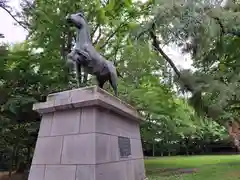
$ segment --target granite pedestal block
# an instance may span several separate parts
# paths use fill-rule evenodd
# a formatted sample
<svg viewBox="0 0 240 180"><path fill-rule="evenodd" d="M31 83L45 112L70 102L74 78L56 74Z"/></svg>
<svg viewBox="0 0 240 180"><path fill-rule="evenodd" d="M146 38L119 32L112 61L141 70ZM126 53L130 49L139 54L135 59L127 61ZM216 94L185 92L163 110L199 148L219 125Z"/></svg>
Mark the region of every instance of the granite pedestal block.
<svg viewBox="0 0 240 180"><path fill-rule="evenodd" d="M141 119L136 110L122 101L96 86L72 90L66 91L49 95L46 102L34 104L33 109L42 114L42 119L29 176L29 180L145 180L145 172L142 148L139 126Z"/></svg>

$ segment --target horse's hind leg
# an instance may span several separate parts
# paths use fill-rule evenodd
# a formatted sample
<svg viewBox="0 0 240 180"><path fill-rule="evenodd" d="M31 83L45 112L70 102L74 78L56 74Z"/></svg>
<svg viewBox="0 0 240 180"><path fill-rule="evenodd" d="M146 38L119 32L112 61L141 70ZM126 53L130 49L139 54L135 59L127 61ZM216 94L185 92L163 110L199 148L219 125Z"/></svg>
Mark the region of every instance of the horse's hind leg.
<svg viewBox="0 0 240 180"><path fill-rule="evenodd" d="M82 78L81 73L81 65L79 63L75 62L76 64L75 63L76 69L76 76L77 84L78 88L81 87L82 83L82 79L81 76Z"/></svg>
<svg viewBox="0 0 240 180"><path fill-rule="evenodd" d="M101 77L97 77L98 86L102 89L103 89L103 86L106 81L102 78Z"/></svg>
<svg viewBox="0 0 240 180"><path fill-rule="evenodd" d="M112 74L111 72L109 81L114 91L115 96L117 97L118 96L117 85L117 79L115 75L116 74Z"/></svg>
<svg viewBox="0 0 240 180"><path fill-rule="evenodd" d="M86 86L87 86L88 77L88 73L85 71L84 70L83 81L83 85Z"/></svg>

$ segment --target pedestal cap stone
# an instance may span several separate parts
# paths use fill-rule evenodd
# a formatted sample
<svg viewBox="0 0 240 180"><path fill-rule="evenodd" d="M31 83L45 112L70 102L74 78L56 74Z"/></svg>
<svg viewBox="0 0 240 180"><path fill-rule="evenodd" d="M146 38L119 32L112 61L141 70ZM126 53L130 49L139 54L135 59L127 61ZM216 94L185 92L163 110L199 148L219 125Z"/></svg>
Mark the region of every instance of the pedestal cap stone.
<svg viewBox="0 0 240 180"><path fill-rule="evenodd" d="M81 88L72 90L55 93L48 95L47 100L46 102L37 103L33 105L33 110L35 110L41 114L55 112L53 111L61 110L65 110L75 108L85 107L92 106L100 106L109 110L114 111L120 115L129 117L134 120L140 121L143 119L142 118L139 114L133 107L126 103L122 101L118 98L112 95L106 91L102 89L97 86L91 86L89 87Z"/></svg>

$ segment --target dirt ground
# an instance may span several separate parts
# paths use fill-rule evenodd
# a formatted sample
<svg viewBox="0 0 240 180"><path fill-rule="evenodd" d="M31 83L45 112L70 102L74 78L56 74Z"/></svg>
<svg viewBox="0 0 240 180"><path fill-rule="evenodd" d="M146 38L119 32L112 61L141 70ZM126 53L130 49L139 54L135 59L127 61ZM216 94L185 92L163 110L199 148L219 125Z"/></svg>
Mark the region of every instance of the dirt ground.
<svg viewBox="0 0 240 180"><path fill-rule="evenodd" d="M11 178L12 179L9 178L8 173L9 172L0 172L0 180L23 180L27 180L27 175L22 173L20 174L16 174L14 171Z"/></svg>

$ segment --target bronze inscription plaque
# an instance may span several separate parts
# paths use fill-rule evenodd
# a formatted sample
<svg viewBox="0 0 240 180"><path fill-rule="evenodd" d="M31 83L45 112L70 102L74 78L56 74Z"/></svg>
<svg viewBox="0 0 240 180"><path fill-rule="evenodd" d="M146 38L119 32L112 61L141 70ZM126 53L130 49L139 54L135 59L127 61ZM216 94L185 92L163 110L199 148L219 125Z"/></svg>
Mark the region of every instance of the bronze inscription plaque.
<svg viewBox="0 0 240 180"><path fill-rule="evenodd" d="M119 136L118 138L118 142L120 154L120 158L127 158L130 154L131 156L131 147L130 138L124 137Z"/></svg>

